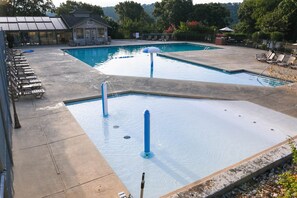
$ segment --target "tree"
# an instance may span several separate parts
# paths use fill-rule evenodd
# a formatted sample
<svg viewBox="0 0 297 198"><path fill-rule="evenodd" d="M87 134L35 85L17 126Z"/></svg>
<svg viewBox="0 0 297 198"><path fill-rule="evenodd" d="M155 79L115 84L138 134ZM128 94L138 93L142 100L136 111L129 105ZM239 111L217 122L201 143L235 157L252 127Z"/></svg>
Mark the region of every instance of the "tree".
<svg viewBox="0 0 297 198"><path fill-rule="evenodd" d="M250 34L254 32L259 31L267 33L271 33L277 31L285 34L286 39L295 40L297 39L297 20L296 22L297 14L297 1L295 0L244 0L239 9L239 15L240 23L236 25L236 29L242 32Z"/></svg>
<svg viewBox="0 0 297 198"><path fill-rule="evenodd" d="M245 0L241 5L238 11L238 15L240 22L237 24L236 29L237 30L240 32L251 34L256 31L256 21L253 17L253 14L256 8L256 0Z"/></svg>
<svg viewBox="0 0 297 198"><path fill-rule="evenodd" d="M8 0L0 0L0 16L13 16L13 9L12 2Z"/></svg>
<svg viewBox="0 0 297 198"><path fill-rule="evenodd" d="M141 5L141 4L131 1L125 1L120 3L115 6L115 9L118 15L119 15L120 21L126 20L127 18L133 20L131 21L139 20L145 13L143 8Z"/></svg>
<svg viewBox="0 0 297 198"><path fill-rule="evenodd" d="M108 30L109 37L110 35L112 39L113 38L115 39L116 37L116 39L124 37L119 33L119 24L112 19L112 18L105 16L104 19L107 23L109 25Z"/></svg>
<svg viewBox="0 0 297 198"><path fill-rule="evenodd" d="M287 26L288 24L287 30L285 33L287 39L292 41L295 42L297 41L297 2L295 1L288 0L284 0L279 6L279 8L283 14L282 17L282 19L287 21Z"/></svg>
<svg viewBox="0 0 297 198"><path fill-rule="evenodd" d="M0 12L2 16L45 16L46 12L50 12L54 11L55 7L52 1L53 0L1 0L0 3Z"/></svg>
<svg viewBox="0 0 297 198"><path fill-rule="evenodd" d="M286 39L296 42L297 38L297 1L295 0L282 0L278 5L275 11L274 11L278 17L276 22L279 26L278 27L283 29L283 31L282 32L286 34Z"/></svg>
<svg viewBox="0 0 297 198"><path fill-rule="evenodd" d="M230 14L229 10L219 3L210 3L208 4L198 4L194 5L194 10L190 15L190 19L193 20L199 21L206 25L210 26L214 26L218 28L221 28L226 26L229 25L230 21Z"/></svg>
<svg viewBox="0 0 297 198"><path fill-rule="evenodd" d="M154 22L152 18L145 12L142 6L138 3L131 1L125 1L127 2L123 2L116 5L115 8L116 11L119 16L120 30L124 35L126 38L130 38L133 32L137 32L144 33L152 31L154 27L153 22Z"/></svg>
<svg viewBox="0 0 297 198"><path fill-rule="evenodd" d="M230 19L231 17L230 24L231 26L238 23L239 22L238 17L238 10L240 6L241 3L224 3L226 4L221 4L229 10L230 14Z"/></svg>
<svg viewBox="0 0 297 198"><path fill-rule="evenodd" d="M191 13L193 9L193 5L192 0L163 0L160 2L156 2L155 5L154 15L157 19L157 23L161 29L162 28L164 30L172 24L176 26L178 26L181 22L185 22L187 21L189 17L189 13Z"/></svg>
<svg viewBox="0 0 297 198"><path fill-rule="evenodd" d="M72 11L77 9L88 10L86 11L91 11L95 14L97 14L101 16L105 16L104 15L102 8L100 6L88 4L86 3L73 1L71 0L67 0L66 3L61 3L59 7L56 9L56 13L59 15L64 14L68 14Z"/></svg>

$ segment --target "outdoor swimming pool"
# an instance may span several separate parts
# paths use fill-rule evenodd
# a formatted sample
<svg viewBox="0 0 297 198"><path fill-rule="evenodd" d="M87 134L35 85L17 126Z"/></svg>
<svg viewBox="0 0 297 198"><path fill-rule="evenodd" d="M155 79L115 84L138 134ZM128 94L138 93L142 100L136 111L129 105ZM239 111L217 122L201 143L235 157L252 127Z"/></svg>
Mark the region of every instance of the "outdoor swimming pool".
<svg viewBox="0 0 297 198"><path fill-rule="evenodd" d="M149 77L170 79L199 81L221 83L260 86L266 86L273 87L287 84L288 82L277 79L245 72L230 73L195 64L192 64L171 59L159 56L154 56L154 67L152 72L150 65L150 59L149 54L142 53L142 50L149 45L140 45L136 46L107 47L80 49L72 49L66 50L69 54L95 68L101 72L108 75L121 75L126 76ZM178 44L163 44L153 45L160 48L162 52L190 51L195 50L216 50L217 48L206 46L183 43Z"/></svg>
<svg viewBox="0 0 297 198"><path fill-rule="evenodd" d="M106 119L102 115L101 99L74 102L66 105L75 118L134 197L139 197L142 171L146 174L144 197L151 198L158 197L183 186L191 183L269 148L287 139L288 135L292 137L297 135L296 119L263 107L244 101L227 101L190 99L136 94L131 94L108 98L109 115ZM151 150L154 154L154 158L148 159L141 158L140 154L143 150L144 128L143 114L145 109L149 110L151 115ZM125 139L124 136L130 136L130 139Z"/></svg>

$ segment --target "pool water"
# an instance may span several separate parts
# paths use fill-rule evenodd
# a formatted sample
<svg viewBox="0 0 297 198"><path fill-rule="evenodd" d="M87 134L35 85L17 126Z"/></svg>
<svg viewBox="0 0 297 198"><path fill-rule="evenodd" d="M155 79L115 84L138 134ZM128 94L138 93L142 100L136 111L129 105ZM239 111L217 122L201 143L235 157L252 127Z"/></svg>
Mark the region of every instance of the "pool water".
<svg viewBox="0 0 297 198"><path fill-rule="evenodd" d="M213 69L201 65L193 64L175 60L160 56L154 56L154 65L151 69L150 60L150 55L141 52L147 46L135 46L113 47L94 48L84 49L75 49L67 50L67 52L73 56L95 68L101 72L108 75L115 75L160 78L182 80L187 80L209 82L231 84L249 85L258 86L266 86L273 87L288 84L288 82L277 79L245 72L241 72L231 73ZM216 48L212 47L190 44L162 44L158 45L154 45L160 48L162 52L190 51L191 50L215 50Z"/></svg>
<svg viewBox="0 0 297 198"><path fill-rule="evenodd" d="M296 119L291 117L245 101L232 101L204 100L144 95L124 95L108 99L109 117L103 118L102 113L101 100L90 100L67 104L68 108L75 118L134 197L139 196L142 171L146 173L144 197L151 198L158 197L184 186L225 168L286 140L288 136L293 137L297 135ZM155 155L150 159L145 159L139 154L143 151L144 123L144 109L150 110L151 120L151 150ZM125 139L124 136L130 136L130 139Z"/></svg>
<svg viewBox="0 0 297 198"><path fill-rule="evenodd" d="M177 43L175 44L164 44L146 45L142 45L120 46L115 46L95 48L72 49L65 50L66 52L84 62L93 67L100 65L108 61L115 59L133 58L134 55L138 54L142 54L142 50L146 47L154 46L159 48L163 52L168 52L189 51L202 50L206 50L219 49L214 47L184 43Z"/></svg>

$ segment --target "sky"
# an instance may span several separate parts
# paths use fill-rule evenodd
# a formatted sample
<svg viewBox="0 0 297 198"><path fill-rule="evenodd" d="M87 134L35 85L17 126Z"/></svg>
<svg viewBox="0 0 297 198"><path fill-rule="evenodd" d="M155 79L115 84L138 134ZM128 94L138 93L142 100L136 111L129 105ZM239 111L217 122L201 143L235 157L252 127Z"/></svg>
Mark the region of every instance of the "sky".
<svg viewBox="0 0 297 198"><path fill-rule="evenodd" d="M100 7L114 6L120 2L124 2L126 0L77 0L75 1L81 1L81 2L102 6ZM213 2L218 3L216 2L222 3L237 2L241 2L244 0L193 0L194 5L195 4L202 3L208 3ZM137 2L143 4L150 4L155 2L159 2L162 0L134 0L132 1ZM57 7L61 4L60 3L66 2L66 0L52 0L56 7Z"/></svg>

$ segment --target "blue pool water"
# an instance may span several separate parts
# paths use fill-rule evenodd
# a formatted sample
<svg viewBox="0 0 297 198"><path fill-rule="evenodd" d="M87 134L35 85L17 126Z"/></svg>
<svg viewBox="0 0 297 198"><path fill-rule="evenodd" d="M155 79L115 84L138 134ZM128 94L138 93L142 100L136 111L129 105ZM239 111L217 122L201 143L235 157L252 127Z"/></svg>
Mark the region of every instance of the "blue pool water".
<svg viewBox="0 0 297 198"><path fill-rule="evenodd" d="M70 49L66 52L75 57L93 67L105 74L110 75L135 76L140 77L149 77L170 79L199 81L221 83L260 86L266 86L273 87L287 84L288 82L277 79L245 72L241 72L231 73L220 70L211 69L207 67L195 64L192 64L175 60L160 56L154 56L154 65L153 70L151 70L149 54L142 53L142 50L149 45L138 46L109 47L81 49ZM217 48L191 44L160 44L158 45L153 45L160 48L162 52L190 51L195 50L214 50Z"/></svg>
<svg viewBox="0 0 297 198"><path fill-rule="evenodd" d="M149 198L156 198L191 183L243 160L283 141L289 136L293 137L297 135L296 119L291 117L245 101L229 101L203 100L143 95L124 95L108 99L109 117L103 118L102 114L101 99L91 100L67 104L67 107L118 176L134 197L139 197L142 171L146 174L144 197ZM140 155L144 148L144 109L150 110L151 120L151 151L155 154L152 159L144 159ZM130 136L130 139L125 139L124 136Z"/></svg>
<svg viewBox="0 0 297 198"><path fill-rule="evenodd" d="M207 46L201 45L197 45L185 43L180 43L176 44L167 44L145 45L122 46L101 47L99 48L70 49L66 51L71 55L75 57L93 67L104 63L111 60L121 58L133 58L134 55L142 53L142 49L146 47L155 46L161 49L162 52L168 52L189 51L202 50L206 49L209 50L216 49L218 48Z"/></svg>

